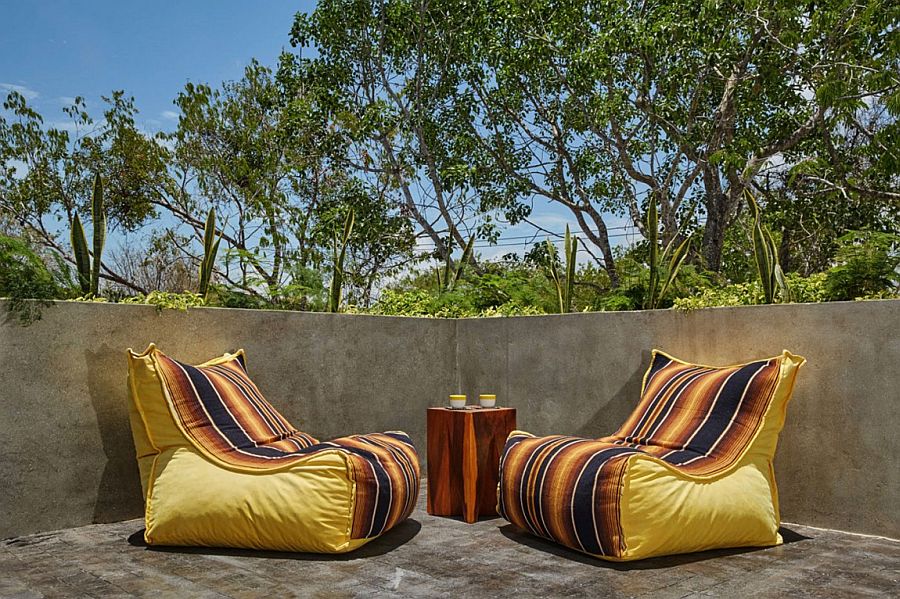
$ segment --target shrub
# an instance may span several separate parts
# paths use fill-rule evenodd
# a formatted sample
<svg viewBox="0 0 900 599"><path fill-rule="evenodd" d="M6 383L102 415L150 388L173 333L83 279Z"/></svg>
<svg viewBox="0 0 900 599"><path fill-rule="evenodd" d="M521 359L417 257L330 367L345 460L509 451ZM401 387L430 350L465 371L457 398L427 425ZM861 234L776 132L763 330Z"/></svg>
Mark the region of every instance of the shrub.
<svg viewBox="0 0 900 599"><path fill-rule="evenodd" d="M53 274L39 255L23 240L0 235L0 297L9 297L9 312L17 316L20 323L27 324L40 318L42 305L46 305L48 300L64 297L67 293L64 282L64 275ZM29 299L44 300L36 303L24 301Z"/></svg>
<svg viewBox="0 0 900 599"><path fill-rule="evenodd" d="M897 270L900 265L900 235L869 231L854 231L838 239L839 247L835 257L837 264L827 271L825 287L828 300L849 300L876 297L891 297L897 294L900 283L900 274Z"/></svg>

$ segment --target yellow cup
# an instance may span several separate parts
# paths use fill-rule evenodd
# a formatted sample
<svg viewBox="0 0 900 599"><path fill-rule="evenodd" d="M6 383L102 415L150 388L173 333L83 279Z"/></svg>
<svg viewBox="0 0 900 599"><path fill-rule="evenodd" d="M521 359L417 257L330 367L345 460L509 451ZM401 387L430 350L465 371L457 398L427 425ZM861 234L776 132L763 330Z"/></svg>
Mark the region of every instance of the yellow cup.
<svg viewBox="0 0 900 599"><path fill-rule="evenodd" d="M495 407L496 403L496 394L480 394L479 397L479 403L481 407L486 408L491 408Z"/></svg>
<svg viewBox="0 0 900 599"><path fill-rule="evenodd" d="M449 398L450 403L450 407L457 409L466 407L467 396L465 395L450 395Z"/></svg>

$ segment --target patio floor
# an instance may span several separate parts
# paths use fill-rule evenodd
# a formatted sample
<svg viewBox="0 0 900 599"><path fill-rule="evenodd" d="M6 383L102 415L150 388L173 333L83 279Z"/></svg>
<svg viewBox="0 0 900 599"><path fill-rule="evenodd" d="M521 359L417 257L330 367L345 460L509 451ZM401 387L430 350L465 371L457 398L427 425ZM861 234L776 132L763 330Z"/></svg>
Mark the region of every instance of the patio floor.
<svg viewBox="0 0 900 599"><path fill-rule="evenodd" d="M741 597L780 597L786 595L818 597L900 596L900 542L792 525L784 528L785 546L765 549L716 551L623 564L604 563L524 534L500 518L484 519L471 526L456 519L431 517L425 513L423 492L417 510L408 522L356 552L338 557L214 549L147 548L141 542L142 520L90 526L0 541L0 597L258 597L268 595L319 597L436 596L499 597L563 596L680 598L690 596Z"/></svg>

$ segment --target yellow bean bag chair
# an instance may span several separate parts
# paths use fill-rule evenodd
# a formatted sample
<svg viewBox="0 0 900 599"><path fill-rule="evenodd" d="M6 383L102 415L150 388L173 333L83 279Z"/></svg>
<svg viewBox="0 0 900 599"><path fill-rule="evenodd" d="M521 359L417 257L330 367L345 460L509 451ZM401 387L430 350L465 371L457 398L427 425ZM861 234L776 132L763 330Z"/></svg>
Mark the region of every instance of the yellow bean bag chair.
<svg viewBox="0 0 900 599"><path fill-rule="evenodd" d="M786 352L773 358L736 366L716 367L688 364L656 350L643 380L641 399L634 412L614 435L597 440L563 436L537 437L521 431L511 432L501 459L498 513L510 522L538 536L608 561L624 561L718 548L780 545L778 499L772 461L798 369L806 360Z"/></svg>
<svg viewBox="0 0 900 599"><path fill-rule="evenodd" d="M419 485L418 456L408 436L401 432L350 436L323 443L295 429L265 399L246 374L243 350L195 366L179 363L152 346L142 353L129 352L130 417L145 502L146 542L151 545L189 545L329 553L347 552L362 546L407 518L416 504Z"/></svg>

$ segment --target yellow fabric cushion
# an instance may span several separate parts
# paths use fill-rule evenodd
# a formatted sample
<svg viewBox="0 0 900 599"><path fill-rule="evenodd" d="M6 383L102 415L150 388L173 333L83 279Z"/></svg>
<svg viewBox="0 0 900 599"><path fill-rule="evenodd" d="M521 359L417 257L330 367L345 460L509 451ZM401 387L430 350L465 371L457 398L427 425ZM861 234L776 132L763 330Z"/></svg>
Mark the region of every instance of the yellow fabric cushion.
<svg viewBox="0 0 900 599"><path fill-rule="evenodd" d="M336 450L317 454L288 468L269 473L234 472L215 465L192 448L181 447L163 450L156 463L156 471L147 500L145 540L152 545L214 546L302 552L339 553L355 549L372 539L350 539L350 531L354 510L354 483L348 474L346 457Z"/></svg>
<svg viewBox="0 0 900 599"><path fill-rule="evenodd" d="M560 436L538 438L518 430L510 434L501 463L498 512L507 519L533 533L606 560L621 561L724 547L779 545L780 516L772 460L798 370L805 360L786 351L779 356L739 365L718 367L691 364L655 350L642 387L642 397L635 411L614 435L597 440Z"/></svg>
<svg viewBox="0 0 900 599"><path fill-rule="evenodd" d="M172 360L152 345L141 354L129 351L130 416L145 501L145 539L149 544L213 546L330 553L350 551L372 540L409 516L416 503L419 481L418 458L409 438L402 432L352 436L321 443L292 427L265 399L245 373L243 351L224 355L194 367Z"/></svg>

